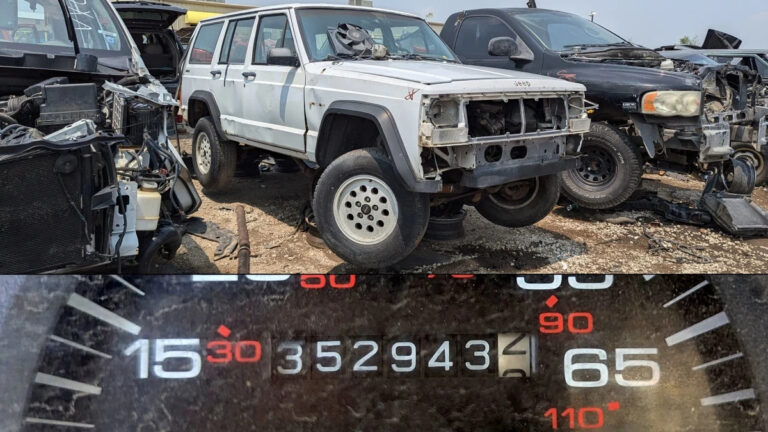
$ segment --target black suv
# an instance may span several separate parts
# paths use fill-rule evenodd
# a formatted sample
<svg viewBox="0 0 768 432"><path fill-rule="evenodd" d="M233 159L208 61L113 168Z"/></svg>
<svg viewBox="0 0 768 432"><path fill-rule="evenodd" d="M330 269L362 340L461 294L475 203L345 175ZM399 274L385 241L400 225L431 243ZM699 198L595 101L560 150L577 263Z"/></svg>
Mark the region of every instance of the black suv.
<svg viewBox="0 0 768 432"><path fill-rule="evenodd" d="M696 167L717 172L734 169L744 174L735 177L746 180L741 184L731 184L732 190L749 195L754 185L754 167L742 160L733 160L732 137L734 133L757 135L757 120L766 114L758 104L759 77L745 68L729 65L697 66L687 62L668 59L654 51L631 43L595 23L572 14L548 9L481 9L456 13L449 17L440 35L454 50L463 62L474 65L511 69L558 77L584 84L587 88L587 99L600 107L591 112L592 130L584 139L581 149L583 156L581 167L562 173L562 188L565 196L582 207L598 209L611 208L627 200L639 186L645 159L664 160L668 167Z"/></svg>

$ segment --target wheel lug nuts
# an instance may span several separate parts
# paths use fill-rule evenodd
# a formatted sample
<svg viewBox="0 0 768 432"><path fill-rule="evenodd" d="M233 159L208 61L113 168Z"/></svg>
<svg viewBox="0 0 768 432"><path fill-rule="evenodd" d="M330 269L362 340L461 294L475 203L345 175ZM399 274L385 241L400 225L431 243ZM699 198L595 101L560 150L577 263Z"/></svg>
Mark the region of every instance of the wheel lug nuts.
<svg viewBox="0 0 768 432"><path fill-rule="evenodd" d="M365 197L365 202L370 202L370 200L371 202L370 197Z"/></svg>
<svg viewBox="0 0 768 432"><path fill-rule="evenodd" d="M373 221L374 219L375 218L371 215L369 215L368 218L368 220Z"/></svg>
<svg viewBox="0 0 768 432"><path fill-rule="evenodd" d="M361 203L359 201L354 204L358 207L361 207Z"/></svg>
<svg viewBox="0 0 768 432"><path fill-rule="evenodd" d="M378 209L379 209L377 205L373 205L373 209L374 211L378 211Z"/></svg>

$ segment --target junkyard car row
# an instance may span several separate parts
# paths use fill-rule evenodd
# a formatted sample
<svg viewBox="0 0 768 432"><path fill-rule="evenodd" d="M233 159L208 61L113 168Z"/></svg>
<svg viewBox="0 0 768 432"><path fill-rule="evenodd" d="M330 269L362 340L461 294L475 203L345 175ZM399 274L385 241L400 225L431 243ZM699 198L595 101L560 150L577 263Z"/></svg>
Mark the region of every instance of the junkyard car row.
<svg viewBox="0 0 768 432"><path fill-rule="evenodd" d="M345 6L299 5L266 7L202 20L176 73L165 61L181 54L179 44L166 29L177 9L153 16L141 4L118 7L130 31L107 0L63 1L0 0L3 10L13 12L0 23L0 73L5 81L0 101L0 272L67 271L108 264L138 264L140 271L150 271L155 260L172 258L181 241L187 217L201 204L179 152L172 145L175 109L193 132L191 167L207 195L229 188L239 161L267 156L297 166L312 178L310 195L314 216L326 245L343 260L368 267L384 267L402 260L419 244L432 219L455 214L470 205L489 221L510 228L535 224L552 210L562 193L569 201L591 209L613 208L628 200L639 185L645 161L707 172L709 180L701 206L734 232L764 233L766 214L748 202L756 181L765 181L766 130L768 126L768 98L759 71L741 65L693 62L639 47L588 21L570 14L536 9L476 10L452 14L439 37L422 18L398 12ZM15 37L29 16L39 17L33 36ZM75 19L93 19L90 26L73 26ZM150 25L147 16L166 17ZM178 87L177 100L166 90Z"/></svg>

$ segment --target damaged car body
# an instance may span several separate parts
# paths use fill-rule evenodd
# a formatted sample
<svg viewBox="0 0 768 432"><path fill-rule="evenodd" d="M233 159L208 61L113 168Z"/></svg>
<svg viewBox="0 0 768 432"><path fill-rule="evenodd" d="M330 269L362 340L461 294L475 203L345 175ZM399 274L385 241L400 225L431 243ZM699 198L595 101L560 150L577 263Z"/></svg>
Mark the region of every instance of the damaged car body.
<svg viewBox="0 0 768 432"><path fill-rule="evenodd" d="M173 257L181 242L184 218L198 209L201 202L178 152L169 142L168 131L173 126L170 112L178 104L162 85L148 73L127 30L107 0L1 0L0 7L9 14L0 23L0 74L5 84L0 93L0 272L7 273L76 271L109 264L137 264L139 272L150 272L155 264ZM19 30L32 28L33 37L17 37Z"/></svg>
<svg viewBox="0 0 768 432"><path fill-rule="evenodd" d="M627 200L639 186L645 162L650 161L669 169L702 169L717 177L727 170L724 166L749 171L727 186L748 197L754 184L754 170L760 168L758 163L733 162L735 144L743 140L755 143L756 148L764 148L765 120L764 90L759 76L744 67L714 64L703 67L688 62L669 59L652 50L638 46L583 18L563 12L538 9L480 9L452 14L440 35L467 64L519 70L557 77L584 84L587 88L586 98L600 107L589 111L593 129L585 136L581 151L584 155L581 166L562 174L563 195L581 207L596 209L614 208ZM500 55L493 52L492 45L501 41L513 46L511 52Z"/></svg>
<svg viewBox="0 0 768 432"><path fill-rule="evenodd" d="M293 5L267 7L203 20L196 31L183 70L180 112L194 132L192 149L195 173L206 192L229 188L238 154L253 148L282 157L293 157L311 178L314 216L327 247L347 262L368 267L385 267L403 260L420 244L431 218L461 214L464 206L474 206L484 218L503 227L531 226L548 215L559 197L559 172L578 165L577 150L583 133L589 130L582 85L550 77L463 65L424 20L411 14L368 8L327 5Z"/></svg>

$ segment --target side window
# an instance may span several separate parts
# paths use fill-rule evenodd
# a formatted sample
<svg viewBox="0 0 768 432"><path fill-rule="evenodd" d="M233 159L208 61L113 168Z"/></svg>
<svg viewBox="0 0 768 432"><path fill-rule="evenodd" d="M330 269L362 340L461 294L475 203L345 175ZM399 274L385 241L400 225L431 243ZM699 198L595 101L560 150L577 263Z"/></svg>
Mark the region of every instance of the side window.
<svg viewBox="0 0 768 432"><path fill-rule="evenodd" d="M210 64L213 59L213 54L215 50L223 24L220 21L219 23L204 25L199 30L190 54L190 64Z"/></svg>
<svg viewBox="0 0 768 432"><path fill-rule="evenodd" d="M289 48L293 54L296 55L295 45L291 30L288 24L287 17L284 15L260 16L256 37L256 41L254 45L253 64L266 64L269 50L273 48Z"/></svg>
<svg viewBox="0 0 768 432"><path fill-rule="evenodd" d="M219 63L238 64L244 64L251 32L255 21L254 17L230 22L228 26L219 60Z"/></svg>
<svg viewBox="0 0 768 432"><path fill-rule="evenodd" d="M469 17L462 21L455 47L455 52L461 57L467 59L499 59L488 54L488 45L491 39L498 37L511 37L516 39L517 35L502 21L498 18L489 16L480 16L476 17Z"/></svg>

